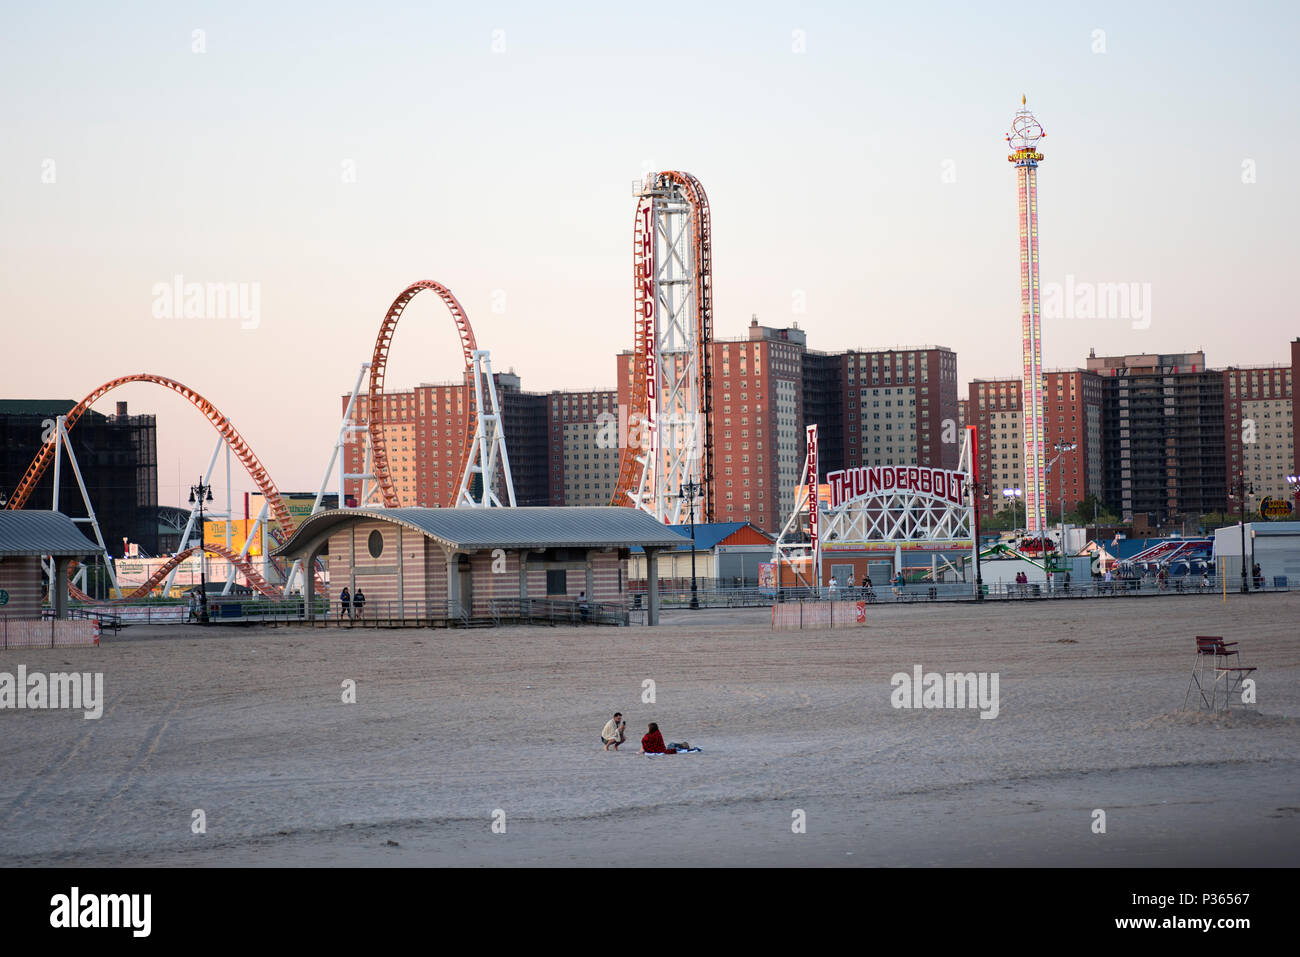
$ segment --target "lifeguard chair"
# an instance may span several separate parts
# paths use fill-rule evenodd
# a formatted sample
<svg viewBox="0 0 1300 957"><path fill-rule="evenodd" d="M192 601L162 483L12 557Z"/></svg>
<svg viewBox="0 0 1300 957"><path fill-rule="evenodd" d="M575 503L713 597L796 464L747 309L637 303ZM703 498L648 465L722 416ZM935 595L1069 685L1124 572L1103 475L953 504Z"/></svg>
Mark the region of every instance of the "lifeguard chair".
<svg viewBox="0 0 1300 957"><path fill-rule="evenodd" d="M1243 683L1257 668L1240 664L1238 642L1225 642L1221 636L1196 636L1196 656L1183 708L1188 709L1194 690L1197 695L1198 709L1212 711L1230 709L1233 696L1239 696ZM1222 684L1222 707L1218 702Z"/></svg>

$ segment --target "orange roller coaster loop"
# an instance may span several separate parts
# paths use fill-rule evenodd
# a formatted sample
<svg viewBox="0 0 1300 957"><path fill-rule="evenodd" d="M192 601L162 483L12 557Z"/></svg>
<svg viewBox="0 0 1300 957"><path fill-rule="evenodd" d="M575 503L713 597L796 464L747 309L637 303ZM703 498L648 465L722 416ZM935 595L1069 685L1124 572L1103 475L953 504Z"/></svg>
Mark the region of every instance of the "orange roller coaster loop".
<svg viewBox="0 0 1300 957"><path fill-rule="evenodd" d="M159 567L147 581L128 594L119 599L101 600L94 599L76 586L69 584L69 595L78 601L106 604L132 601L149 595L153 589L187 558L200 550L198 545L176 553L163 565ZM282 597L280 591L266 581L247 560L241 558L234 552L219 544L209 543L203 546L203 551L219 555L227 559L245 575L251 587L265 597L276 599Z"/></svg>
<svg viewBox="0 0 1300 957"><path fill-rule="evenodd" d="M75 406L65 417L65 427L70 430L86 410L107 393L120 386L138 382L153 383L164 387L183 397L198 409L225 440L262 493L281 528L289 535L296 529L296 525L266 469L244 439L225 415L203 396L178 381L159 375L141 373L116 378L100 386ZM50 441L42 446L5 506L10 509L22 509L44 472L53 460L58 443Z"/></svg>
<svg viewBox="0 0 1300 957"><path fill-rule="evenodd" d="M464 353L466 373L473 369L473 353L477 348L473 331L465 311L448 288L435 281L425 280L410 284L392 303L381 325L372 356L366 416L371 445L373 471L386 507L398 507L399 501L393 483L391 466L388 458L384 433L384 379L388 355L396 328L403 311L416 294L426 289L433 290L447 306L456 325ZM466 440L456 472L458 478L471 451L477 416L471 392L466 401L467 415L465 431ZM439 503L444 507L454 506L457 491L453 490Z"/></svg>

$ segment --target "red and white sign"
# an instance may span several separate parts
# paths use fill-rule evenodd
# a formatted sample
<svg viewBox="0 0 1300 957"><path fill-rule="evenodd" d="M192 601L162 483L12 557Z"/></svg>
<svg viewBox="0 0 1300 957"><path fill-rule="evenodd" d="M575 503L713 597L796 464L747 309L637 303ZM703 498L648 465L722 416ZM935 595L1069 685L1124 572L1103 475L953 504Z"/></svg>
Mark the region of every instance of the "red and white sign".
<svg viewBox="0 0 1300 957"><path fill-rule="evenodd" d="M655 267L653 210L651 204L646 204L642 211L642 227L640 240L639 259L637 266L640 305L645 325L646 353L645 376L649 415L648 425L652 425L657 418L659 391L659 376L656 357L658 352L656 321L656 302L654 272Z"/></svg>
<svg viewBox="0 0 1300 957"><path fill-rule="evenodd" d="M965 505L966 473L938 468L907 466L885 466L881 467L857 467L829 473L826 477L830 490L830 506L835 508L851 500L878 493L899 492L920 493L956 505Z"/></svg>
<svg viewBox="0 0 1300 957"><path fill-rule="evenodd" d="M810 538L814 555L816 555L819 547L819 505L818 496L815 492L818 486L818 447L817 424L807 426L807 457L805 475L805 480L808 486L814 493L808 496L808 502L810 533Z"/></svg>

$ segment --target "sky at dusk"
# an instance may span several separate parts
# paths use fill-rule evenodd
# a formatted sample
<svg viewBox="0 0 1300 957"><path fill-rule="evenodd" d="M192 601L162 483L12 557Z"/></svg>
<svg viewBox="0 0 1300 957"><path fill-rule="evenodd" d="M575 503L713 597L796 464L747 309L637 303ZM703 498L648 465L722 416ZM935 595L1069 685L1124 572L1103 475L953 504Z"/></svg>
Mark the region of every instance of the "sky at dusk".
<svg viewBox="0 0 1300 957"><path fill-rule="evenodd" d="M1295 118L1300 7L1290 4L721 4L616 9L610 4L172 3L5 4L0 20L0 308L5 336L3 397L78 399L117 375L149 371L184 381L228 414L285 492L317 489L339 425L340 395L351 388L390 302L411 281L435 278L455 291L498 372L514 368L527 391L615 387L615 353L631 347L633 184L652 169L689 170L705 185L712 207L716 335L743 336L752 314L773 327L798 322L813 350L942 345L957 351L959 381L1021 373L1016 182L1004 139L1023 93L1047 132L1039 174L1042 280L1066 288L1135 283L1129 316L1047 315L1042 326L1045 368L1079 367L1088 353L1205 351L1210 365L1284 363L1296 335L1300 130ZM158 416L159 502L174 505L207 464L216 435L188 403L153 386L128 386L104 397ZM386 376L390 389L460 377L460 345L444 306L426 293L403 315ZM255 319L171 316L157 289L183 282L240 283L258 298Z"/></svg>

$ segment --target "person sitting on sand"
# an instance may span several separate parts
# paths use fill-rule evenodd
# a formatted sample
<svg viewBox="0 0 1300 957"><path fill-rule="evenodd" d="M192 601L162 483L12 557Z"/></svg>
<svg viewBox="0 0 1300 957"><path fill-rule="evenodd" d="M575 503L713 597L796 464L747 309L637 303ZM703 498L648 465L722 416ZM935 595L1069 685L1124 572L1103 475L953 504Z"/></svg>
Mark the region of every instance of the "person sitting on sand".
<svg viewBox="0 0 1300 957"><path fill-rule="evenodd" d="M625 735L626 723L622 718L622 713L615 713L612 719L606 723L601 733L601 737L604 749L608 751L611 747L616 751L621 743L625 743Z"/></svg>
<svg viewBox="0 0 1300 957"><path fill-rule="evenodd" d="M674 754L682 750L691 750L688 742L673 743L666 746L662 735L657 724L653 722L649 724L647 734L642 737L642 754Z"/></svg>

